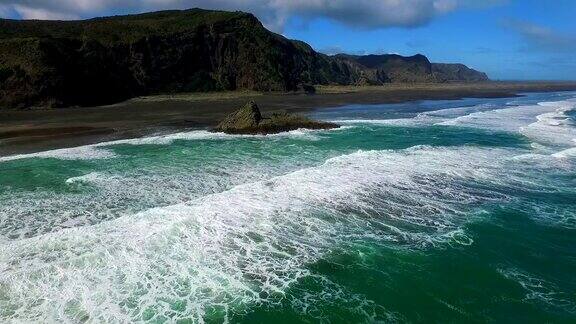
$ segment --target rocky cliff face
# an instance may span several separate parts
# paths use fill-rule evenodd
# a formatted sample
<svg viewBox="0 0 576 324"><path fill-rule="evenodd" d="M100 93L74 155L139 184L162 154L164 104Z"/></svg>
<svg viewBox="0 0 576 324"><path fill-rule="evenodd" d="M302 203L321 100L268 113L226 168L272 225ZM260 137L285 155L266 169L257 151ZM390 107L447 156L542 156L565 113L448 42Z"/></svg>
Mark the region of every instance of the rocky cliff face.
<svg viewBox="0 0 576 324"><path fill-rule="evenodd" d="M389 58L384 64L371 66L369 57L361 58L330 57L316 52L308 45L302 42L290 40L266 30L253 15L240 12L227 12L192 9L184 11L171 11L69 22L0 20L0 108L87 106L113 103L136 96L164 93L245 89L261 91L289 91L301 89L303 84L356 84L367 83L439 81L430 76L430 63L423 56L407 65L402 57ZM459 76L461 72L450 72L452 76ZM420 60L426 60L426 66L421 66Z"/></svg>
<svg viewBox="0 0 576 324"><path fill-rule="evenodd" d="M408 57L392 54L376 55L356 56L340 54L335 56L334 58L350 65L353 70L360 76L356 79L356 84L369 84L376 85L393 82L394 83L415 83L438 82L476 82L489 80L487 75L483 73L469 68L462 64L443 64L431 63L426 56L419 54Z"/></svg>
<svg viewBox="0 0 576 324"><path fill-rule="evenodd" d="M484 73L471 69L466 66L462 64L456 64L434 63L432 66L432 70L434 74L435 74L439 81L446 82L456 82L460 81L469 82L474 82L485 81L489 80L488 76Z"/></svg>
<svg viewBox="0 0 576 324"><path fill-rule="evenodd" d="M162 93L246 89L265 91L295 91L301 83L323 84L331 82L346 83L351 79L349 73L324 55L316 53L305 43L289 40L266 30L254 16L245 13L219 12L195 9L184 11L176 11L73 22L27 21L0 20L0 106L6 107L92 105L108 104L139 95Z"/></svg>

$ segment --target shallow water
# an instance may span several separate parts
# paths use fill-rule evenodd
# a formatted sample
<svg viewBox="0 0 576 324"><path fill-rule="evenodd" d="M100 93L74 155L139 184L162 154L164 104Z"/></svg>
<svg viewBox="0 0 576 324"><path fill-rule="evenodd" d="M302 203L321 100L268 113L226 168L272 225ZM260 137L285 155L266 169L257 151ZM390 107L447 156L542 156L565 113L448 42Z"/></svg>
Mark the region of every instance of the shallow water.
<svg viewBox="0 0 576 324"><path fill-rule="evenodd" d="M371 322L576 322L576 129L574 118L576 93L534 93L520 98L417 102L394 105L358 105L316 111L312 117L340 122L344 128L328 131L298 131L270 136L234 136L198 131L111 142L75 148L0 158L0 322L174 322Z"/></svg>

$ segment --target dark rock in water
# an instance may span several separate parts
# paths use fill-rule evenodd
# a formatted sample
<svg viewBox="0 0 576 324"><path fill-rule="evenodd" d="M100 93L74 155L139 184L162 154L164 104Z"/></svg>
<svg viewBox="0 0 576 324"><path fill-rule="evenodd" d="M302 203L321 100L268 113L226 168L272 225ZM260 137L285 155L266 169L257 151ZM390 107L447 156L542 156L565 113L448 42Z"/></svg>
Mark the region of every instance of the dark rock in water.
<svg viewBox="0 0 576 324"><path fill-rule="evenodd" d="M273 113L270 117L266 118L262 116L256 103L252 101L228 116L220 123L216 127L214 131L232 134L271 134L284 132L303 128L306 129L328 129L339 128L340 126L333 123L321 122L312 120L303 116L291 114L285 112L279 113Z"/></svg>

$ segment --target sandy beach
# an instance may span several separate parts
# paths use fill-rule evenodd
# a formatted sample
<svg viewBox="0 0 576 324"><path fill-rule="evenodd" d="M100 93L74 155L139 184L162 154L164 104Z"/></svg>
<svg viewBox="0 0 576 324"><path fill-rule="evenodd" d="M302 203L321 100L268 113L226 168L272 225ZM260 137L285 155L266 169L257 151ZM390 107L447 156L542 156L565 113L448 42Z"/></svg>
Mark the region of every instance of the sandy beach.
<svg viewBox="0 0 576 324"><path fill-rule="evenodd" d="M325 86L319 87L315 95L297 94L242 92L164 95L137 98L119 104L97 107L77 107L47 110L8 110L0 111L0 156L34 152L90 144L112 140L139 137L157 133L166 133L186 129L206 128L214 125L226 115L249 100L255 100L264 112L282 111L302 112L329 107L336 107L351 104L370 104L393 103L421 100L449 100L469 97L480 98L513 97L525 92L567 91L576 90L576 82L487 82L476 84L393 84L375 87L355 87Z"/></svg>

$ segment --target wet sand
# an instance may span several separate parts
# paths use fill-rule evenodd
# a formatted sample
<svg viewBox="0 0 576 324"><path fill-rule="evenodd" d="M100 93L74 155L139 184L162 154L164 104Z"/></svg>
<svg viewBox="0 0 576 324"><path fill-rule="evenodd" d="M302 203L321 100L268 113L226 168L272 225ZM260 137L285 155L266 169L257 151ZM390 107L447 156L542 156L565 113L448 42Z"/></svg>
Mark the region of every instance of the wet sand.
<svg viewBox="0 0 576 324"><path fill-rule="evenodd" d="M168 95L138 98L114 105L99 107L82 107L47 110L0 111L0 156L35 152L96 143L106 141L193 129L206 128L214 125L226 115L252 99L256 101L264 112L286 110L292 112L305 112L314 109L343 106L350 104L370 104L393 103L421 100L448 100L468 97L485 98L518 96L521 92L568 91L576 90L576 82L489 82L478 84L436 84L414 85L392 85L376 87L320 87L316 95L296 94L264 94L249 92L235 92L229 93Z"/></svg>

